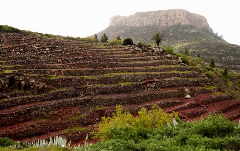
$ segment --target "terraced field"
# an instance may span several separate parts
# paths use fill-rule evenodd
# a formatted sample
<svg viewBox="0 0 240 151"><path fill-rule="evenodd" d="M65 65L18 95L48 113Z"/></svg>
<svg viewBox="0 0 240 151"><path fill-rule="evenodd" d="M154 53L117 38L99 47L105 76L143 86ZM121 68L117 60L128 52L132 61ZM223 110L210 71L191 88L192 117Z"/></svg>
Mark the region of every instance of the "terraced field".
<svg viewBox="0 0 240 151"><path fill-rule="evenodd" d="M102 116L110 116L114 111L116 105L120 104L130 112L135 113L142 107L150 108L152 105L157 104L167 112L177 111L182 119L192 120L215 113L224 113L226 117L232 120L240 120L240 102L226 94L218 92L213 88L208 86L209 80L197 67L188 67L180 65L177 60L168 58L166 53L158 56L148 52L144 52L133 53L129 50L125 50L122 48L98 47L92 44L75 41L63 41L44 39L35 35L26 35L19 33L0 33L0 47L1 81L2 85L0 95L0 137L8 137L17 140L26 140L30 141L51 136L60 135L68 138L69 140L78 141L85 138L86 134L93 130L93 125L99 122ZM20 84L16 82L16 77L21 77L44 86L32 90L32 87L26 88L26 80L20 80ZM192 98L185 98L189 94ZM4 79L7 86L4 87Z"/></svg>

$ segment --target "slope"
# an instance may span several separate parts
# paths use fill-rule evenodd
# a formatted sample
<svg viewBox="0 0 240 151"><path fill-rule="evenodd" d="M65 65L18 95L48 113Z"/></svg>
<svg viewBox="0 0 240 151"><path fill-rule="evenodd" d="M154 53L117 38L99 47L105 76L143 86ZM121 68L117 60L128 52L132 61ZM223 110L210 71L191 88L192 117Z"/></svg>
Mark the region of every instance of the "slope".
<svg viewBox="0 0 240 151"><path fill-rule="evenodd" d="M152 105L156 104L163 108L166 112L178 111L181 118L188 120L199 119L200 116L206 116L210 113L224 113L226 117L232 120L240 120L240 109L239 102L230 95L222 93L217 93L217 90L206 87L209 83L209 79L196 67L186 67L178 63L177 59L167 57L167 53L158 56L149 52L142 52L134 53L130 50L114 47L104 47L100 45L85 43L74 40L68 41L62 40L46 39L34 34L10 33L0 32L1 47L0 48L1 75L0 128L0 137L8 137L17 140L26 140L31 141L52 136L60 135L66 137L70 140L81 140L93 129L93 125L99 122L102 116L110 116L117 104L121 104L126 109L135 114L142 107L150 108ZM187 93L191 95L192 99L185 99Z"/></svg>

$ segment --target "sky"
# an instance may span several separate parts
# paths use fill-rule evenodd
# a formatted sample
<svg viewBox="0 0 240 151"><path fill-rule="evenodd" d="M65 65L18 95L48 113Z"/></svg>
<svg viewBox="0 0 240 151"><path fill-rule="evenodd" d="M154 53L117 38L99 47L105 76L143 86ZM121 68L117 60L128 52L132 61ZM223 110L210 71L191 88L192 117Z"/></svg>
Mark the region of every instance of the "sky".
<svg viewBox="0 0 240 151"><path fill-rule="evenodd" d="M83 37L89 36L95 34L108 27L110 22L110 18L116 15L121 15L125 16L132 15L137 12L155 11L159 10L176 9L183 9L191 12L192 13L196 13L206 17L210 26L216 34L222 35L225 40L231 43L240 45L240 29L239 31L240 23L239 17L240 15L240 0L0 0L0 25L9 25L21 29L37 32L54 34L66 36Z"/></svg>

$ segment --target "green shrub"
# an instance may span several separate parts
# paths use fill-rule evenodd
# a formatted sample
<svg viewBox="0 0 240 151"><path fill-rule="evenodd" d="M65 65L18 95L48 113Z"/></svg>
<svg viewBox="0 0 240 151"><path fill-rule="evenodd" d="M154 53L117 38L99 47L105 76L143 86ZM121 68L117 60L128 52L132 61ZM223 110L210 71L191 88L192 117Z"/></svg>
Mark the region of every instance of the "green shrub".
<svg viewBox="0 0 240 151"><path fill-rule="evenodd" d="M212 79L215 78L215 75L213 71L207 71L206 73L207 77Z"/></svg>
<svg viewBox="0 0 240 151"><path fill-rule="evenodd" d="M133 45L133 40L130 38L126 38L125 40L124 38L123 44L124 46L129 45Z"/></svg>
<svg viewBox="0 0 240 151"><path fill-rule="evenodd" d="M0 147L5 147L12 146L16 143L11 139L7 138L4 138L0 137Z"/></svg>
<svg viewBox="0 0 240 151"><path fill-rule="evenodd" d="M173 55L174 53L175 55L174 51L175 50L171 47L165 47L164 50L168 53Z"/></svg>
<svg viewBox="0 0 240 151"><path fill-rule="evenodd" d="M144 43L143 45L140 41L137 45L137 47L142 48L144 47Z"/></svg>
<svg viewBox="0 0 240 151"><path fill-rule="evenodd" d="M155 128L161 127L165 127L169 125L174 125L173 121L174 117L175 119L179 119L177 114L175 113L168 114L164 113L162 109L157 106L153 106L152 110L147 111L144 107L138 113L139 116L135 117L131 114L129 112L123 111L121 106L119 105L120 106L116 106L116 113L114 113L112 117L106 117L108 118L103 117L101 122L99 123L97 128L96 129L93 133L94 135L102 140L107 139L117 138L126 139L136 139L132 136L138 137L141 133L143 136L146 131L147 130L151 130Z"/></svg>
<svg viewBox="0 0 240 151"><path fill-rule="evenodd" d="M185 48L184 54L188 56L189 56L189 50Z"/></svg>
<svg viewBox="0 0 240 151"><path fill-rule="evenodd" d="M224 137L232 134L233 132L234 134L234 129L235 123L232 122L227 120L226 118L221 115L211 115L213 116L209 116L205 119L201 119L200 121L194 123L194 126L192 127L193 133L200 135L203 137L213 138L214 137Z"/></svg>
<svg viewBox="0 0 240 151"><path fill-rule="evenodd" d="M228 75L228 71L226 67L225 66L224 70L223 74L222 72L223 76L227 76Z"/></svg>
<svg viewBox="0 0 240 151"><path fill-rule="evenodd" d="M210 63L210 67L215 68L215 63L213 59L212 59Z"/></svg>
<svg viewBox="0 0 240 151"><path fill-rule="evenodd" d="M114 123L116 124L109 128L111 132L109 133L111 137L108 141L99 142L90 147L93 150L104 150L123 151L127 150L132 151L140 151L144 150L149 151L169 151L176 150L187 151L191 150L196 151L224 150L240 150L240 126L238 126L221 115L211 115L204 119L203 118L199 121L189 122L184 122L178 121L178 124L174 126L161 126L156 128L152 128L148 129L149 122L144 123L144 121L148 121L146 115L150 115L143 111L141 115L145 118L141 118L143 122L140 127L136 128L132 121L119 123ZM119 115L117 119L125 121L127 116L132 117L124 111L124 113L118 109L116 114ZM152 110L155 113L152 115L158 115L156 111ZM155 121L154 116L149 116ZM118 127L118 124L123 125ZM110 120L109 123L113 123ZM132 118L128 118L129 120Z"/></svg>
<svg viewBox="0 0 240 151"><path fill-rule="evenodd" d="M94 37L89 36L85 38L79 38L80 41L88 42L93 43L98 43L99 42L98 39Z"/></svg>
<svg viewBox="0 0 240 151"><path fill-rule="evenodd" d="M112 40L108 42L110 46L117 45L122 45L123 41L122 43L122 40L112 39L114 40Z"/></svg>

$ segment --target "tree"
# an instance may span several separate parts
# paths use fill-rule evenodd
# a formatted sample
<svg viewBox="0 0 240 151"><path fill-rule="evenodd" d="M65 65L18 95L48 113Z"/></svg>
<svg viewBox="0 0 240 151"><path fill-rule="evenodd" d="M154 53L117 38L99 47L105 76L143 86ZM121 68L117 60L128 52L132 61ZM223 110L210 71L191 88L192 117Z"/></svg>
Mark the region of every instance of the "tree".
<svg viewBox="0 0 240 151"><path fill-rule="evenodd" d="M99 41L96 34L95 33L94 38L98 43Z"/></svg>
<svg viewBox="0 0 240 151"><path fill-rule="evenodd" d="M210 63L210 67L215 68L215 63L213 59L212 59Z"/></svg>
<svg viewBox="0 0 240 151"><path fill-rule="evenodd" d="M188 48L187 50L185 47L185 50L184 54L188 56L189 54Z"/></svg>
<svg viewBox="0 0 240 151"><path fill-rule="evenodd" d="M156 43L159 48L159 46L160 42L161 44L162 39L160 35L160 33L155 33L157 34L153 35L153 41L154 39Z"/></svg>
<svg viewBox="0 0 240 151"><path fill-rule="evenodd" d="M108 42L108 38L106 34L104 33L102 37L101 38L101 42L103 43L107 43Z"/></svg>
<svg viewBox="0 0 240 151"><path fill-rule="evenodd" d="M197 57L200 58L200 52L198 50Z"/></svg>
<svg viewBox="0 0 240 151"><path fill-rule="evenodd" d="M137 45L137 47L142 48L144 46L140 41Z"/></svg>
<svg viewBox="0 0 240 151"><path fill-rule="evenodd" d="M223 74L225 76L229 75L228 74L228 71L226 67L225 68Z"/></svg>
<svg viewBox="0 0 240 151"><path fill-rule="evenodd" d="M120 36L119 35L115 38L118 40L121 40Z"/></svg>
<svg viewBox="0 0 240 151"><path fill-rule="evenodd" d="M133 45L133 40L130 38L126 38L125 40L124 38L123 44L124 46L129 45Z"/></svg>

